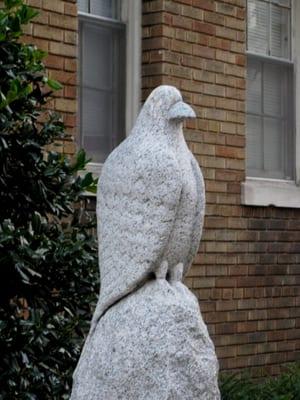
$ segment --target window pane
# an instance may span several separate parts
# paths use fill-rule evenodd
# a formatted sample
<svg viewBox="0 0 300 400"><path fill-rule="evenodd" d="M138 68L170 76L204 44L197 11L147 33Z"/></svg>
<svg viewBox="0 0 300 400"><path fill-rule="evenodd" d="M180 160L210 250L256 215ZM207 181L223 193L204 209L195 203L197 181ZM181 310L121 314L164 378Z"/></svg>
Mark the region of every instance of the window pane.
<svg viewBox="0 0 300 400"><path fill-rule="evenodd" d="M99 89L112 90L113 52L113 33L112 29L103 27L90 23L85 23L82 38L82 85Z"/></svg>
<svg viewBox="0 0 300 400"><path fill-rule="evenodd" d="M117 0L90 0L90 11L92 14L101 16L109 18L118 19L120 18L120 2Z"/></svg>
<svg viewBox="0 0 300 400"><path fill-rule="evenodd" d="M264 66L263 87L264 109L264 113L269 115L276 116L280 116L283 114L282 105L283 98L286 94L285 79L284 69L280 66L275 64L265 63ZM284 100L287 100L286 96Z"/></svg>
<svg viewBox="0 0 300 400"><path fill-rule="evenodd" d="M284 178L284 165L283 161L284 145L283 136L285 132L284 131L283 123L281 120L273 118L264 118L264 169L269 173L270 177L275 178Z"/></svg>
<svg viewBox="0 0 300 400"><path fill-rule="evenodd" d="M247 123L247 170L263 170L263 140L262 125L262 121L261 117L259 117L248 115L246 125Z"/></svg>
<svg viewBox="0 0 300 400"><path fill-rule="evenodd" d="M247 112L252 113L262 113L262 94L261 89L262 83L262 79L261 62L254 60L248 59L247 78Z"/></svg>
<svg viewBox="0 0 300 400"><path fill-rule="evenodd" d="M247 172L249 176L254 176L281 179L292 179L294 174L294 148L293 117L293 94L292 83L293 69L288 65L259 61L252 57L248 57L247 89L247 142L246 146L247 154ZM255 83L253 72L259 70L259 65L262 65L262 90L261 97L263 100L263 108L261 112L256 112L255 101L259 102L258 95L255 97L256 93L254 89ZM251 115L250 112L257 115Z"/></svg>
<svg viewBox="0 0 300 400"><path fill-rule="evenodd" d="M114 26L108 25L101 25L101 22L93 22L82 20L80 23L80 90L80 126L81 142L89 157L91 157L93 162L104 162L109 153L117 146L124 137L125 113L124 99L125 95L125 30L119 25Z"/></svg>
<svg viewBox="0 0 300 400"><path fill-rule="evenodd" d="M112 117L113 109L111 96L107 93L96 90L83 88L81 93L82 97L82 107L81 109L82 113L81 117L82 127L84 128L83 145L88 154L92 159L93 162L103 162L112 147L112 138L110 134L112 131Z"/></svg>
<svg viewBox="0 0 300 400"><path fill-rule="evenodd" d="M268 16L269 8L269 4L267 3L256 0L248 0L248 21L247 25L248 29L248 50L262 54L268 54L268 32L269 20Z"/></svg>
<svg viewBox="0 0 300 400"><path fill-rule="evenodd" d="M78 7L78 11L84 12L88 13L89 11L89 0L78 0L78 4L77 2Z"/></svg>
<svg viewBox="0 0 300 400"><path fill-rule="evenodd" d="M271 5L271 34L270 32L271 38L270 42L271 44L271 55L278 57L290 58L290 23L289 25L290 17L290 10L280 7L274 6L276 5Z"/></svg>

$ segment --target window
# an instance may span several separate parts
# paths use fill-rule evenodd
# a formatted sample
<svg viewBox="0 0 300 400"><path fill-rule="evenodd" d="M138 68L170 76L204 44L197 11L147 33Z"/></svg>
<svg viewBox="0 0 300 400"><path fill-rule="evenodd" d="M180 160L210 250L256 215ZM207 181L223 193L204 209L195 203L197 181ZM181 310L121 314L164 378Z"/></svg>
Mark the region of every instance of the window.
<svg viewBox="0 0 300 400"><path fill-rule="evenodd" d="M293 111L300 109L300 70L297 66L300 62L300 0L247 0L247 77L246 100L247 115L246 126L246 180L242 184L241 202L246 205L300 208L300 113Z"/></svg>
<svg viewBox="0 0 300 400"><path fill-rule="evenodd" d="M247 176L273 179L294 180L295 161L294 150L293 82L294 71L292 57L291 22L291 0L248 0L247 5L247 73L246 106L247 110L246 131L247 138L246 153L246 162Z"/></svg>
<svg viewBox="0 0 300 400"><path fill-rule="evenodd" d="M139 1L133 0L78 0L79 22L79 92L80 96L79 105L80 145L86 150L87 154L92 160L92 166L101 165L109 154L124 138L129 132L139 108L139 82L140 46L139 41L141 37L139 30L140 20L140 12ZM100 172L95 168L90 168L94 172Z"/></svg>

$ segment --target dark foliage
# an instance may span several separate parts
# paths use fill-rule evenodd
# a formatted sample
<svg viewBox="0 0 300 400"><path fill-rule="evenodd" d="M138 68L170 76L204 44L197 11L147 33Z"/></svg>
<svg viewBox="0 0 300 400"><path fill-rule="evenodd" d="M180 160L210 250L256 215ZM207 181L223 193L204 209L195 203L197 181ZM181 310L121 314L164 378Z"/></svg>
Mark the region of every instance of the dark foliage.
<svg viewBox="0 0 300 400"><path fill-rule="evenodd" d="M91 231L95 221L86 216L82 221L83 210L79 207L83 191L95 189L95 182L90 174L81 177L76 173L84 168L87 162L84 152L80 151L73 161L56 151L46 151L44 146L53 144L66 136L64 126L58 115L45 111L51 91L61 88L60 84L47 78L42 60L45 54L34 46L22 44L22 25L27 23L36 15L36 11L24 4L22 0L6 0L0 13L0 236L0 400L20 399L59 400L69 398L72 373L79 355L83 338L87 329L98 288L96 244Z"/></svg>
<svg viewBox="0 0 300 400"><path fill-rule="evenodd" d="M283 373L277 377L270 377L261 382L254 382L250 377L230 375L223 375L220 386L222 395L222 400L300 400L300 364L293 364Z"/></svg>

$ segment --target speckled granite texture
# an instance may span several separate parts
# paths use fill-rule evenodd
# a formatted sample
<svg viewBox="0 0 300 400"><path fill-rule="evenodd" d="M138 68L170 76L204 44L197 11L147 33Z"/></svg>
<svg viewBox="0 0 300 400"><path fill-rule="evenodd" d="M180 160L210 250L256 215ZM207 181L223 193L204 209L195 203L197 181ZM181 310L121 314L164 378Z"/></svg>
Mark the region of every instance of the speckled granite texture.
<svg viewBox="0 0 300 400"><path fill-rule="evenodd" d="M201 316L197 300L181 281L187 272L198 249L203 224L205 193L202 175L198 165L185 142L182 129L182 120L196 116L192 108L183 102L180 92L172 86L160 86L152 92L142 109L130 136L111 153L104 165L98 187L97 213L98 217L99 259L101 282L100 296L92 322L90 331L75 372L71 400L220 400L217 383L218 365L213 346Z"/></svg>

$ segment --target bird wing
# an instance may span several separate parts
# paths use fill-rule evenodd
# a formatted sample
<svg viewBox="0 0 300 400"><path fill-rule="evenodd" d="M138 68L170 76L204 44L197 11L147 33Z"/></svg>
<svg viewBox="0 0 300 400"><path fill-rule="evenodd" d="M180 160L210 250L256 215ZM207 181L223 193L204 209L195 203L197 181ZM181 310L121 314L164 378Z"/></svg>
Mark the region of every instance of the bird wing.
<svg viewBox="0 0 300 400"><path fill-rule="evenodd" d="M101 286L99 300L93 320L95 324L109 307L144 283L159 265L173 227L182 188L182 181L178 163L171 149L158 143L146 145L135 145L124 142L113 152L104 165L98 187L97 214L98 218L99 255Z"/></svg>
<svg viewBox="0 0 300 400"><path fill-rule="evenodd" d="M189 269L198 250L203 228L205 209L205 186L203 176L200 168L197 161L191 152L191 160L192 170L195 178L197 191L197 196L198 200L196 209L195 214L193 219L194 223L192 232L191 233L191 239L187 262L185 266L184 274L185 276Z"/></svg>

